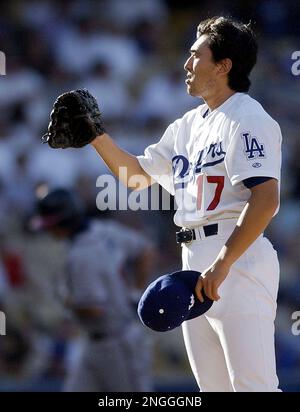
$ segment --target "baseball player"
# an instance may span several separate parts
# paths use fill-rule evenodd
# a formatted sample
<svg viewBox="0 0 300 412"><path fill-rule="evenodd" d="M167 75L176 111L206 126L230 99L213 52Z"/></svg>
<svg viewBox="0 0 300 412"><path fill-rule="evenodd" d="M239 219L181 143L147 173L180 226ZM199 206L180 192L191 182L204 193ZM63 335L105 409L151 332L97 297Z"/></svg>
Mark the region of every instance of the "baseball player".
<svg viewBox="0 0 300 412"><path fill-rule="evenodd" d="M89 113L95 114L92 121L88 120L83 125L76 111L69 110L68 129L73 139L58 125L66 125L61 121L57 108L78 96L75 92L60 96L56 102L47 135L43 138L52 148L75 147L91 143L115 175L129 185L130 177L137 175L143 176L141 188L152 184L153 179L174 195L178 207L174 218L175 224L182 228L177 234L177 240L182 246L182 261L183 269L202 272L196 285L196 294L202 302L203 292L215 302L204 315L183 323L183 334L187 352L193 373L202 391L279 391L276 372L274 342L274 323L279 275L279 266L276 252L267 238L263 234L271 219L278 212L281 159L281 132L279 126L259 103L247 94L250 86L249 75L256 62L257 46L253 33L249 26L223 17L215 17L201 22L198 27L196 40L192 45L184 68L187 74L186 85L188 94L204 99L204 103L170 125L158 143L149 146L142 156L135 157L120 149L105 131L98 109L90 102ZM126 180L121 172L120 166L127 168ZM85 128L85 133L79 132L78 122ZM88 95L81 94L85 100L92 102Z"/></svg>
<svg viewBox="0 0 300 412"><path fill-rule="evenodd" d="M57 238L65 239L69 241L65 278L60 288L60 292L66 305L75 316L86 336L83 349L79 359L69 371L64 388L65 391L130 392L151 390L149 341L142 327L137 321L136 313L132 305L130 291L121 273L127 259L136 259L146 254L151 247L144 237L118 223L107 220L88 221L79 198L73 193L64 189L58 189L50 192L38 202L38 213L31 222L35 229L46 229ZM142 260L138 268L142 270Z"/></svg>

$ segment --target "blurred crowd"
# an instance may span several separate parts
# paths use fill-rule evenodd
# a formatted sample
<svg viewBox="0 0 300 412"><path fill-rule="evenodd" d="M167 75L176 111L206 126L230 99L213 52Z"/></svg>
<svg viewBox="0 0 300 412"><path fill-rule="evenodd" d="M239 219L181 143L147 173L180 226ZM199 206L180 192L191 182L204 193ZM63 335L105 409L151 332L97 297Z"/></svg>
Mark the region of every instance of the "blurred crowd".
<svg viewBox="0 0 300 412"><path fill-rule="evenodd" d="M7 317L7 337L0 337L0 390L59 390L63 376L77 353L80 345L80 333L57 299L55 285L63 270L64 246L45 235L30 233L27 223L34 210L36 191L41 184L74 189L81 195L91 216L102 219L108 215L97 209L95 200L99 190L96 185L97 177L109 172L90 146L80 150L51 150L40 142L40 137L46 132L51 106L58 95L71 89L85 87L97 98L109 132L123 148L134 154L141 154L146 146L158 140L169 123L198 105L199 101L186 94L183 66L200 20L214 14L229 14L246 22L253 20L260 45L258 63L253 73L250 95L259 100L266 109L280 124L284 140L281 191L281 209L268 230L268 234L278 252L281 268L281 278L276 338L278 370L282 388L291 391L300 391L300 336L292 335L292 313L300 310L300 218L300 144L299 111L300 77L291 73L293 51L300 50L300 4L283 0L239 1L95 0L48 1L44 0L13 0L2 7L0 19L0 50L6 54L6 75L0 78L0 305ZM173 210L108 212L110 216L146 235L158 246L152 277L180 268L180 249L175 243L175 227L172 221ZM155 336L153 370L156 390L196 390L183 347L181 334L181 330Z"/></svg>

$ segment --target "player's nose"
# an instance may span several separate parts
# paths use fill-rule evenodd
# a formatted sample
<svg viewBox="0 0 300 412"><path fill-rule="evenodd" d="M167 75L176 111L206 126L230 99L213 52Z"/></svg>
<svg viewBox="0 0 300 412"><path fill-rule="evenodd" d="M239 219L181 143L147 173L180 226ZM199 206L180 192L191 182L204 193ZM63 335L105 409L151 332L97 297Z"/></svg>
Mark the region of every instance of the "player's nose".
<svg viewBox="0 0 300 412"><path fill-rule="evenodd" d="M184 65L184 70L187 71L192 71L192 56L189 56Z"/></svg>

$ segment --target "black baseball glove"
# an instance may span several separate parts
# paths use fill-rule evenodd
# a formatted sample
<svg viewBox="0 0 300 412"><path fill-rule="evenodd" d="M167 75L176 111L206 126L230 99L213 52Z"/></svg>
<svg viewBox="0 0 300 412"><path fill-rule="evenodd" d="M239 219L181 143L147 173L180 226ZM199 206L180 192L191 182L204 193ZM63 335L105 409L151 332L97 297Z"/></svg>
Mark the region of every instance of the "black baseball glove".
<svg viewBox="0 0 300 412"><path fill-rule="evenodd" d="M79 148L84 146L91 142L96 137L105 133L105 129L99 108L96 99L85 89L78 89L63 94L58 97L54 103L53 109L50 115L50 122L48 127L48 131L42 138L42 143L48 143L51 148Z"/></svg>

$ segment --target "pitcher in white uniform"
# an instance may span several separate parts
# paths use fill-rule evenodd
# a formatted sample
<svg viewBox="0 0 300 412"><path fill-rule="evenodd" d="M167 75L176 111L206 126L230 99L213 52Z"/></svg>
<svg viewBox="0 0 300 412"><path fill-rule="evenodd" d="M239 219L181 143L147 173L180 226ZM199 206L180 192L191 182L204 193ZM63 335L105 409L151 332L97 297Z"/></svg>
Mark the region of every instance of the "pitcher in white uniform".
<svg viewBox="0 0 300 412"><path fill-rule="evenodd" d="M177 235L177 241L181 243L183 268L202 272L196 286L196 294L201 301L203 290L214 302L211 308L202 316L183 323L184 340L192 369L201 391L279 391L276 372L274 342L274 323L279 275L279 266L276 252L263 234L271 219L278 210L281 160L281 135L280 128L259 103L247 94L250 87L249 75L256 62L257 44L250 26L222 17L215 17L199 23L197 36L184 67L187 74L186 85L188 94L204 99L204 103L170 125L159 142L148 147L143 156L136 157L119 148L104 130L91 143L114 174L130 187L135 179L130 178L139 175L143 177L143 184L139 188L147 187L156 181L175 196L178 209L173 220L181 229ZM121 173L123 167L127 168L126 176Z"/></svg>
<svg viewBox="0 0 300 412"><path fill-rule="evenodd" d="M192 370L202 391L278 391L278 380L276 374L274 343L274 323L279 275L277 254L263 232L278 208L281 158L281 133L278 124L268 115L260 104L245 93L249 87L248 75L256 59L256 44L250 30L245 26L220 18L206 21L199 25L197 40L192 46L185 67L187 74L187 89L191 95L203 97L205 103L170 125L159 143L149 147L139 161L145 171L160 181L160 172L164 173L162 183L175 197L179 207L174 219L177 225L186 228L177 236L182 236L182 251L183 269L199 270L202 274L196 287L197 296L202 300L202 290L215 301L211 308L205 315L183 323L184 339Z"/></svg>

